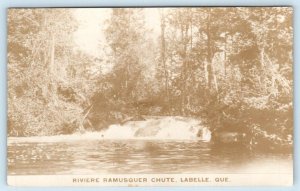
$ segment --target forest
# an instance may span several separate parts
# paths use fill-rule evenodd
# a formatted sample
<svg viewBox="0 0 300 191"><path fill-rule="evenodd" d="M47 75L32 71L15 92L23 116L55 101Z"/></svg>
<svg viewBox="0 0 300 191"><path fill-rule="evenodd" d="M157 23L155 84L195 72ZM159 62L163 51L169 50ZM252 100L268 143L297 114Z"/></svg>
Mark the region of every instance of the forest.
<svg viewBox="0 0 300 191"><path fill-rule="evenodd" d="M292 141L293 129L293 42L292 8L288 7L257 8L253 7L229 7L223 8L208 7L204 8L149 8L158 15L155 31L149 27L144 8L112 8L102 27L105 39L98 49L102 56L94 56L81 50L74 41L74 33L79 27L73 13L75 9L12 9L8 10L8 136L42 136L66 134L89 131L98 131L112 124L120 123L127 119L138 119L144 116L184 116L200 119L213 132L228 130L242 132L263 138L277 144L285 144Z"/></svg>

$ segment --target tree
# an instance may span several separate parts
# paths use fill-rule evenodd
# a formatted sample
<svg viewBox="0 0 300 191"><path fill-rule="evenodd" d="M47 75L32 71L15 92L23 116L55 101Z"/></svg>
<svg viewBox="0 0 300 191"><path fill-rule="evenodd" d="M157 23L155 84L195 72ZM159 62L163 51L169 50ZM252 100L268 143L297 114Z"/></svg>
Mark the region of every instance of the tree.
<svg viewBox="0 0 300 191"><path fill-rule="evenodd" d="M80 97L78 92L74 91L75 88L72 77L67 72L73 63L72 58L73 54L72 49L73 45L71 33L75 30L76 24L73 19L70 11L61 9L53 9L49 10L41 9L11 9L8 16L9 28L8 44L9 53L8 58L9 82L9 97L8 95L9 106L8 110L9 116L9 133L20 135L47 135L74 131L81 126L82 117L84 116L81 105L83 101Z"/></svg>
<svg viewBox="0 0 300 191"><path fill-rule="evenodd" d="M114 74L113 86L115 91L116 96L122 99L128 99L133 98L133 92L136 85L137 80L141 74L142 67L143 65L141 56L139 54L143 48L143 43L145 39L144 34L144 26L143 14L141 9L113 9L111 17L108 22L108 25L106 29L106 38L111 50Z"/></svg>

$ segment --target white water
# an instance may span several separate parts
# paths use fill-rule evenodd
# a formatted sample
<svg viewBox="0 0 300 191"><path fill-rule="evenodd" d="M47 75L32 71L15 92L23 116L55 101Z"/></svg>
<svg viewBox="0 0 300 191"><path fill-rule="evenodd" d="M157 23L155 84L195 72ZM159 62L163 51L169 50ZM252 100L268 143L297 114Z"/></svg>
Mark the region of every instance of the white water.
<svg viewBox="0 0 300 191"><path fill-rule="evenodd" d="M102 132L102 137L105 139L146 139L171 140L169 139L176 140L197 140L210 141L211 137L211 132L207 128L200 125L200 121L192 118L176 117L164 117L158 118L148 119L144 121L130 121L122 125L118 124L112 125L106 130Z"/></svg>
<svg viewBox="0 0 300 191"><path fill-rule="evenodd" d="M149 118L144 121L129 121L122 125L118 124L111 125L105 130L98 132L87 132L82 134L78 133L70 135L66 135L30 137L8 137L8 143L23 142L62 142L86 140L121 139L163 140L195 140L210 141L211 137L211 132L207 128L202 126L200 121L192 118L179 117L169 116L164 117L157 117Z"/></svg>

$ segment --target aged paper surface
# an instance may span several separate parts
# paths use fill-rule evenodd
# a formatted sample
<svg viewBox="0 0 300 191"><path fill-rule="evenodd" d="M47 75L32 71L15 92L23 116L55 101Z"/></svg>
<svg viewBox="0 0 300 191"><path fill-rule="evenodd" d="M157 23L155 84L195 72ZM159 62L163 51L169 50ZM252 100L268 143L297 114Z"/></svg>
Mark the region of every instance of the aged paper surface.
<svg viewBox="0 0 300 191"><path fill-rule="evenodd" d="M180 8L14 8L8 9L8 160L7 183L14 186L289 186L293 184L293 28L292 20L293 12L291 7L184 7Z"/></svg>

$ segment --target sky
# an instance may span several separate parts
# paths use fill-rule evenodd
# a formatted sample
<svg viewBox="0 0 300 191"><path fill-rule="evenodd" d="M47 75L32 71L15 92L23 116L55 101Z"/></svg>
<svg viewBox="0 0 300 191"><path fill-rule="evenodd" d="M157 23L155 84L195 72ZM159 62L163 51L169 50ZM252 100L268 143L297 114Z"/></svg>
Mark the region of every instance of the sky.
<svg viewBox="0 0 300 191"><path fill-rule="evenodd" d="M98 56L101 51L101 45L105 44L105 37L103 31L105 26L105 22L110 16L112 8L83 8L79 9L75 9L73 13L75 18L79 25L77 30L74 35L75 41L78 45L81 50L90 55L94 56ZM159 17L159 12L157 8L145 8L144 11L145 15L146 27L153 30L154 35L159 33L160 22Z"/></svg>

